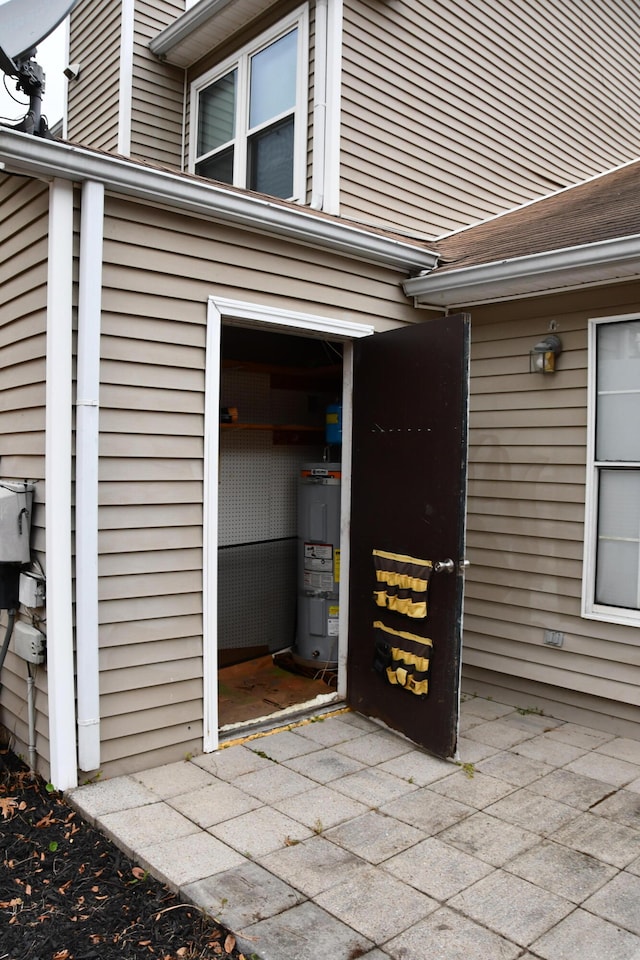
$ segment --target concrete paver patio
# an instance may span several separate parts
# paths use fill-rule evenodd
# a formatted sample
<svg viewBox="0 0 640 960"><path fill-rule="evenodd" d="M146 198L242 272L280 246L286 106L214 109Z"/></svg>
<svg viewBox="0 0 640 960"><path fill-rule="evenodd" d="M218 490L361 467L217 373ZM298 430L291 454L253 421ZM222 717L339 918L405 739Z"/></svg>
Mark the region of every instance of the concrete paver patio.
<svg viewBox="0 0 640 960"><path fill-rule="evenodd" d="M356 713L344 712L301 722L191 760L80 787L69 794L74 805L138 863L233 930L244 955L269 960L545 960L640 960L640 742L481 698L466 697L461 708L460 763L441 761Z"/></svg>

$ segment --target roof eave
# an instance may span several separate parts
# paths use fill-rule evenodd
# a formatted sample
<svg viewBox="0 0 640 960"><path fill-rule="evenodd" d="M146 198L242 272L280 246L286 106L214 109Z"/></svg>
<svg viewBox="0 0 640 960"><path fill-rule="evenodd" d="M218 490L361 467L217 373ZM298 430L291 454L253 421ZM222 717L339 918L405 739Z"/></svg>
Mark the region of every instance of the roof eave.
<svg viewBox="0 0 640 960"><path fill-rule="evenodd" d="M327 249L356 259L375 263L407 273L433 269L437 262L437 254L427 249L332 218L315 216L304 207L287 206L273 202L264 197L232 191L219 184L185 176L177 172L147 167L123 157L101 154L75 145L35 137L0 127L0 169L48 180L58 177L79 183L90 180L103 183L107 190L161 206L260 233L281 237L313 247Z"/></svg>
<svg viewBox="0 0 640 960"><path fill-rule="evenodd" d="M526 298L579 288L627 280L640 274L640 235L634 235L515 258L428 273L408 279L403 284L404 292L422 306L455 308L512 299Z"/></svg>
<svg viewBox="0 0 640 960"><path fill-rule="evenodd" d="M174 51L197 30L204 26L233 0L200 0L200 2L193 6L151 40L149 46L152 53L160 59L167 59L171 62L183 66L189 65L179 55L171 56Z"/></svg>

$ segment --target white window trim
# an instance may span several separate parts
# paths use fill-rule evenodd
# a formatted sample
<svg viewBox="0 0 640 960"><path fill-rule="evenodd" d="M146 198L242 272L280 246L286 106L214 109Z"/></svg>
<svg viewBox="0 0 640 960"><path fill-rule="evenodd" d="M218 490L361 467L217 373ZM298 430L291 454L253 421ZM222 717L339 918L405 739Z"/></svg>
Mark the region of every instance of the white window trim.
<svg viewBox="0 0 640 960"><path fill-rule="evenodd" d="M588 329L588 379L586 477L585 518L582 596L582 607L581 614L584 618L636 627L640 624L640 612L596 603L595 598L595 582L596 572L599 470L596 465L595 452L597 388L597 330L600 324L640 320L640 313L627 314L595 318L590 318Z"/></svg>
<svg viewBox="0 0 640 960"><path fill-rule="evenodd" d="M243 59L257 52L297 26L298 30L298 65L296 83L296 104L294 112L294 140L293 195L290 199L303 203L306 197L309 69L309 21L308 6L305 4L236 52L193 82L191 86L190 105L189 172L195 172L197 153L197 132L199 95L202 90L228 72ZM247 138L245 129L240 133L236 131L234 163L234 187L247 188L246 171ZM248 93L244 79L244 70L239 75L238 93L241 115L246 112Z"/></svg>

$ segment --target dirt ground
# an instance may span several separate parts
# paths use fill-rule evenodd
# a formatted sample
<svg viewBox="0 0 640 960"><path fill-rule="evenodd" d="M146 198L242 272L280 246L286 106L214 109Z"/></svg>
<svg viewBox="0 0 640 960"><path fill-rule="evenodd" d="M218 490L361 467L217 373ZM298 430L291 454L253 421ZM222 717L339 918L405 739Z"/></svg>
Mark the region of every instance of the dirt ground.
<svg viewBox="0 0 640 960"><path fill-rule="evenodd" d="M0 960L153 960L196 960L244 960L231 934L195 906L181 902L177 896L134 863L67 804L62 795L35 775L8 749L0 750Z"/></svg>

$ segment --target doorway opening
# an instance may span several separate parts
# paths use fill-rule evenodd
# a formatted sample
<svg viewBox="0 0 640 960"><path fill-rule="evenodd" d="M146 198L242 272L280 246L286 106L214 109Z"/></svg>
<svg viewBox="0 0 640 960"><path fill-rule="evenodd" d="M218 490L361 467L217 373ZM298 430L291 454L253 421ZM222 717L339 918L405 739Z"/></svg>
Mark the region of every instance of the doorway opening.
<svg viewBox="0 0 640 960"><path fill-rule="evenodd" d="M313 589L305 591L298 503L303 476L312 466L341 464L342 454L335 424L342 404L344 344L323 337L223 323L220 346L220 409L218 471L217 618L218 654L218 726L221 731L282 714L319 698L334 699L337 692L338 597L331 595L331 582L323 598L323 642L310 651L300 646L301 608ZM337 543L331 544L329 563L333 572L339 555L340 508L338 495ZM335 645L329 638L335 632Z"/></svg>

